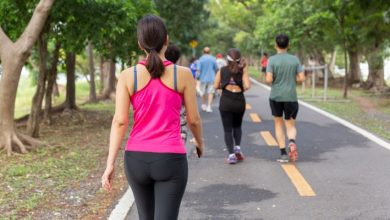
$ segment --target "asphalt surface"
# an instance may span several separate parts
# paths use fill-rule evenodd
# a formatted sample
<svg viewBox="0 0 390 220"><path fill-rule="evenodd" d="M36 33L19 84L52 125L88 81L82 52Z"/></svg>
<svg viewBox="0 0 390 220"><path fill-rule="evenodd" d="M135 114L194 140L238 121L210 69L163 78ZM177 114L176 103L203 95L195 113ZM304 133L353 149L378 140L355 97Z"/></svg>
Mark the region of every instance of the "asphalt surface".
<svg viewBox="0 0 390 220"><path fill-rule="evenodd" d="M189 178L185 195L182 202L179 219L337 219L390 219L390 151L369 140L358 133L316 112L301 105L297 120L297 127L298 133L297 140L299 159L294 165L315 193L315 196L302 196L298 193L297 188L279 163L275 161L280 152L277 147L268 146L259 131L270 131L274 137L273 122L268 102L269 91L260 86L252 84L252 88L246 93L247 103L251 105L252 109L248 109L244 117L243 130L242 149L246 157L244 162L234 165L229 165L225 163L227 152L224 145L222 124L218 110L219 98L214 101L213 113L201 112L203 123L206 148L205 156L199 160L194 154L189 153ZM261 123L253 123L248 113L257 113L261 118ZM127 219L138 219L135 204L130 211Z"/></svg>

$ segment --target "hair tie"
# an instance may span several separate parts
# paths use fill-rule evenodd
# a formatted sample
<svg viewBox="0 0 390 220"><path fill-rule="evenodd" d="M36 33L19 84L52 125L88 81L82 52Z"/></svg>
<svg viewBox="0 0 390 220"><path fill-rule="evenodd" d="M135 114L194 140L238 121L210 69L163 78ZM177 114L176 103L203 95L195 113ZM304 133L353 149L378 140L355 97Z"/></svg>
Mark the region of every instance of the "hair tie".
<svg viewBox="0 0 390 220"><path fill-rule="evenodd" d="M229 61L233 61L240 62L241 58L235 60L231 57L228 55L227 56L227 60Z"/></svg>

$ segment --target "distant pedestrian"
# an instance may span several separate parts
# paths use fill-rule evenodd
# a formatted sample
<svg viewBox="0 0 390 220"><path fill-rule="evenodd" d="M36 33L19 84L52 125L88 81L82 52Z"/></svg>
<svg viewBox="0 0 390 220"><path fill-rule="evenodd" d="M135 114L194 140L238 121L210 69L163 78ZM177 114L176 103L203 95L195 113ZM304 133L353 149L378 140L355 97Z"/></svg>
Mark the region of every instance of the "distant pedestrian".
<svg viewBox="0 0 390 220"><path fill-rule="evenodd" d="M174 44L170 42L165 52L165 56L168 61L170 61L175 64L177 63L181 56L181 52L179 48Z"/></svg>
<svg viewBox="0 0 390 220"><path fill-rule="evenodd" d="M191 71L194 78L196 78L198 74L197 75L198 71L198 61L196 57L192 57L190 61L190 65L189 67Z"/></svg>
<svg viewBox="0 0 390 220"><path fill-rule="evenodd" d="M180 59L181 53L180 49L174 44L170 43L165 53L165 56L167 60L172 62L172 63L176 64L179 59ZM186 113L184 104L183 102L182 107L180 113L180 123L181 127L180 132L182 140L183 138L184 143L186 143L188 135L187 121L186 117Z"/></svg>
<svg viewBox="0 0 390 220"><path fill-rule="evenodd" d="M212 110L211 106L214 96L214 83L216 71L218 70L216 59L212 56L210 54L210 49L209 47L205 47L203 51L204 55L200 58L198 64L198 68L200 72L199 76L200 86L200 92L202 104L201 106L202 110L208 112L212 112Z"/></svg>
<svg viewBox="0 0 390 220"><path fill-rule="evenodd" d="M297 160L298 156L296 140L297 131L295 125L295 120L297 116L299 107L298 105L296 89L296 81L300 82L305 79L304 72L299 60L296 56L292 55L287 52L289 45L289 39L287 35L283 34L279 34L276 38L276 46L277 54L273 56L268 60L266 80L267 82L272 84L270 96L269 100L272 113L274 117L275 131L276 138L282 155L277 160L280 162L293 162ZM285 134L287 134L288 140L288 147L286 147Z"/></svg>
<svg viewBox="0 0 390 220"><path fill-rule="evenodd" d="M130 102L133 109L133 126L125 148L125 171L127 179L133 192L140 220L151 220L155 219L170 220L178 219L180 204L186 187L188 175L188 167L185 146L180 136L180 112L183 98L187 110L189 126L198 144L197 148L200 156L203 152L203 145L201 119L197 108L194 81L191 73L188 68L175 65L166 59L164 55L168 45L168 35L166 27L161 18L151 15L147 15L138 22L137 29L137 35L139 46L146 54L146 59L134 66L123 71L119 77L117 85L115 114L111 126L110 143L106 169L102 177L102 185L104 189L111 190L114 177L114 168L115 160L128 125Z"/></svg>
<svg viewBox="0 0 390 220"><path fill-rule="evenodd" d="M265 80L266 75L266 71L268 60L268 55L265 51L262 55L261 60L261 71L264 77Z"/></svg>
<svg viewBox="0 0 390 220"><path fill-rule="evenodd" d="M225 59L224 59L222 54L220 53L219 52L216 56L216 60L218 69L219 70L223 67L227 65L227 63Z"/></svg>
<svg viewBox="0 0 390 220"><path fill-rule="evenodd" d="M223 126L224 128L224 138L227 149L229 153L227 160L227 163L231 164L235 164L239 161L242 161L244 158L241 147L242 128L242 122L245 111L246 101L245 102L244 92L250 88L250 82L245 59L241 57L240 50L233 48L228 51L227 58L228 62L227 66L221 68L217 73L214 85L215 89L222 89L222 95L221 95L219 108Z"/></svg>

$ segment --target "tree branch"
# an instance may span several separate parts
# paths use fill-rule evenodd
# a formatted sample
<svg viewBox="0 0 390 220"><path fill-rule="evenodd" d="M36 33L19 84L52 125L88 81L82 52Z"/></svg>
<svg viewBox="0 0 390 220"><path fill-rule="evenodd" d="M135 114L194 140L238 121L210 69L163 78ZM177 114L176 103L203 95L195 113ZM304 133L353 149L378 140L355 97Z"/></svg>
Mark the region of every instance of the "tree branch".
<svg viewBox="0 0 390 220"><path fill-rule="evenodd" d="M38 38L38 37L42 30L49 13L50 10L55 0L40 0L34 11L33 15L22 35L20 37L16 42L17 45L20 46L20 53L24 54L28 54L31 49Z"/></svg>
<svg viewBox="0 0 390 220"><path fill-rule="evenodd" d="M12 42L0 26L0 55L4 54L3 53L3 49L4 51L5 45L13 44L12 43Z"/></svg>
<svg viewBox="0 0 390 220"><path fill-rule="evenodd" d="M245 8L246 10L251 11L251 7L248 5L246 1L242 0L237 0L238 2L242 4Z"/></svg>

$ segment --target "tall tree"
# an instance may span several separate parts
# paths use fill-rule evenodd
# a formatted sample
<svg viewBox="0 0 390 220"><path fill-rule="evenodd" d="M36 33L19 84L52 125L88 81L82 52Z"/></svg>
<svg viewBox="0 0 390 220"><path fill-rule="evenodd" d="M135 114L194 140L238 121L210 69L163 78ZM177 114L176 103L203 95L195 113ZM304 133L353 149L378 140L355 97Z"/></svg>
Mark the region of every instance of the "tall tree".
<svg viewBox="0 0 390 220"><path fill-rule="evenodd" d="M179 1L175 0L154 0L156 7L156 9L160 16L166 20L166 24L169 32L169 36L171 41L178 45L183 52L190 52L189 43L192 40L197 40L199 37L201 32L207 25L207 19L209 14L204 8L205 4L208 0L183 0Z"/></svg>
<svg viewBox="0 0 390 220"><path fill-rule="evenodd" d="M47 69L46 61L48 54L48 44L47 39L44 35L43 30L38 39L39 60L40 60L38 81L35 94L33 98L32 104L31 111L27 125L27 132L30 136L35 137L39 137L39 126L41 115L40 117L42 107L42 103L44 96L46 88L46 80L48 68Z"/></svg>
<svg viewBox="0 0 390 220"><path fill-rule="evenodd" d="M33 13L32 17L22 35L13 43L0 26L0 57L4 72L0 82L0 103L3 103L0 107L0 148L6 148L7 155L11 156L13 150L16 149L23 153L27 152L25 144L30 145L37 144L36 140L31 138L16 131L14 120L14 113L16 94L22 68L27 59L34 44L37 40L44 25L50 10L55 0L40 0Z"/></svg>
<svg viewBox="0 0 390 220"><path fill-rule="evenodd" d="M88 41L87 49L86 50L88 58L88 65L90 80L90 89L89 98L89 102L97 102L96 90L95 77L94 57L93 54L93 46L91 41Z"/></svg>
<svg viewBox="0 0 390 220"><path fill-rule="evenodd" d="M359 0L358 3L362 11L364 19L361 24L363 31L363 37L365 40L363 46L363 50L369 66L369 74L364 86L366 89L370 89L377 92L382 92L387 90L388 88L385 81L384 74L384 58L386 46L390 44L388 36L390 35L390 2L384 0L372 1L368 2L363 0Z"/></svg>

